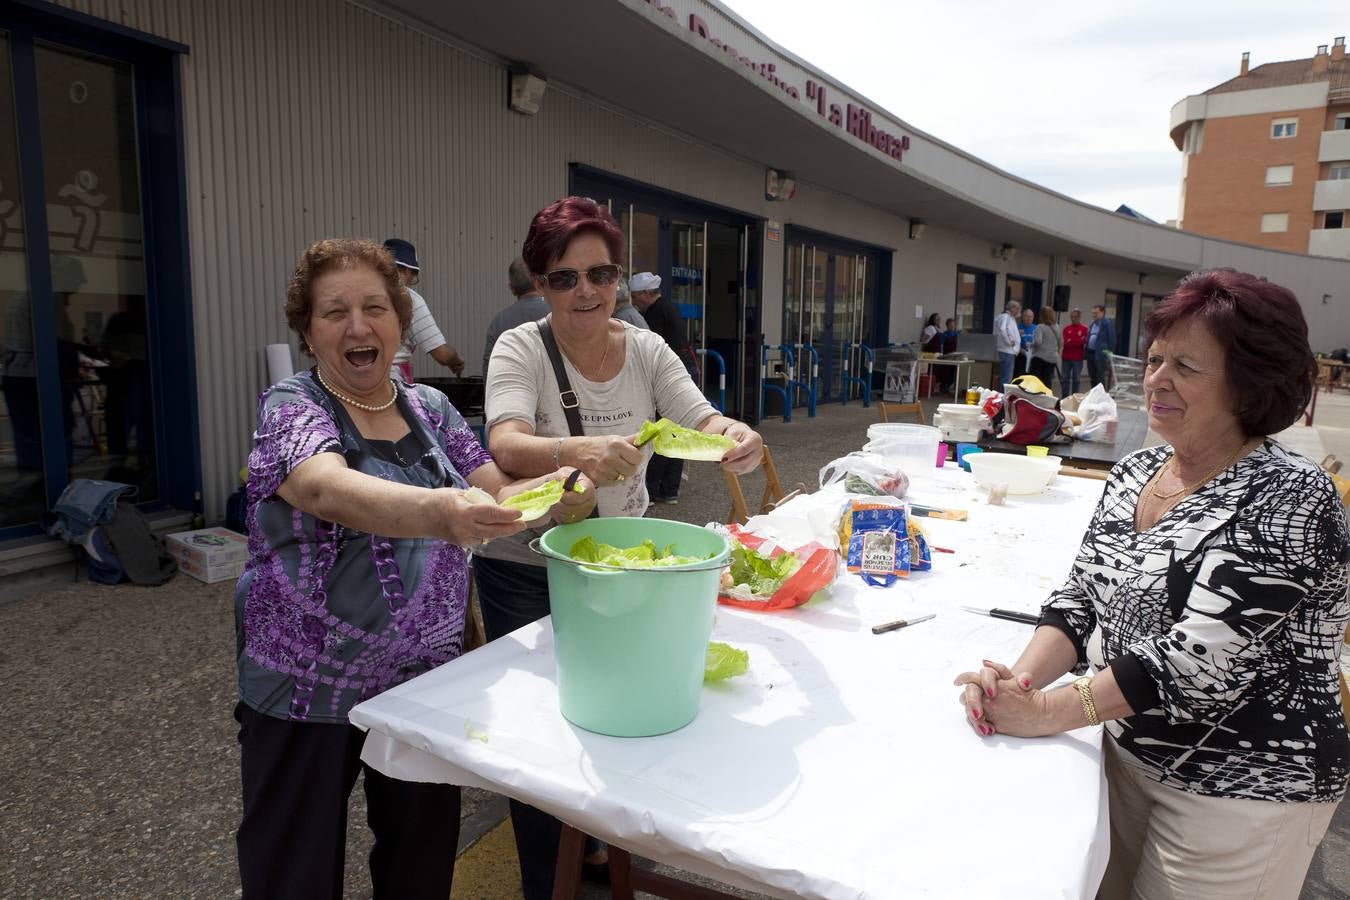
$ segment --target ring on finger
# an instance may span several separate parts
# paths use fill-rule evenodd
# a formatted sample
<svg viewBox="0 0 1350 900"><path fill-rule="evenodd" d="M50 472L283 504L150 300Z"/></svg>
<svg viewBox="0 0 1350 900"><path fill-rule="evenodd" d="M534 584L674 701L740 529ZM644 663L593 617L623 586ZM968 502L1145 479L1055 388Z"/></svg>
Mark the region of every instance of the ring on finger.
<svg viewBox="0 0 1350 900"><path fill-rule="evenodd" d="M615 476L615 482L622 482L625 478L625 474L620 473Z"/></svg>

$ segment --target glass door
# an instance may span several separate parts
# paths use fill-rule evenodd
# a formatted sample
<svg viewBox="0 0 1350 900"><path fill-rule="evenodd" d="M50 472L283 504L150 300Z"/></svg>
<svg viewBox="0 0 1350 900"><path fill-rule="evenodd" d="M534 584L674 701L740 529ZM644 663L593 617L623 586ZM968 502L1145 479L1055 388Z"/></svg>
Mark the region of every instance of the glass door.
<svg viewBox="0 0 1350 900"><path fill-rule="evenodd" d="M64 432L69 478L99 478L135 485L139 502L158 498L145 261L132 65L83 52L40 43L35 48L52 297Z"/></svg>
<svg viewBox="0 0 1350 900"><path fill-rule="evenodd" d="M0 528L38 521L46 508L43 444L32 311L32 300L25 249L25 220L20 175L17 112L15 106L11 43L8 34L0 31L0 291L4 305L0 325L0 521Z"/></svg>
<svg viewBox="0 0 1350 900"><path fill-rule="evenodd" d="M46 15L39 5L0 4L0 209L0 539L32 533L70 481L79 478L112 480L134 486L137 503L166 502L187 510L202 487L196 409L197 400L176 72L178 47L122 30L113 35L95 26ZM175 411L178 427L168 429L158 409Z"/></svg>
<svg viewBox="0 0 1350 900"><path fill-rule="evenodd" d="M671 261L668 274L669 291L666 295L679 313L689 346L694 349L704 349L704 324L703 319L706 300L706 246L707 222L693 223L674 220L669 223ZM686 364L693 365L694 359L685 359Z"/></svg>

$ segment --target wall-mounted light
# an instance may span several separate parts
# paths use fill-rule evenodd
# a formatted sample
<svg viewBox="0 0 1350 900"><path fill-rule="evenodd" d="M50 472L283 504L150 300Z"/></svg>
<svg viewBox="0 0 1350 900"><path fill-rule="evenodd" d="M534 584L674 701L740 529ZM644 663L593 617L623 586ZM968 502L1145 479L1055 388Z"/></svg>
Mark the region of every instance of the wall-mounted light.
<svg viewBox="0 0 1350 900"><path fill-rule="evenodd" d="M1324 293L1322 297L1322 302L1324 305L1328 305L1332 299L1332 295L1328 293Z"/></svg>
<svg viewBox="0 0 1350 900"><path fill-rule="evenodd" d="M1141 287L1145 282L1149 274L1145 272L1138 272L1138 283Z"/></svg>
<svg viewBox="0 0 1350 900"><path fill-rule="evenodd" d="M992 257L1005 260L1011 260L1015 258L1017 251L1014 246L1008 243L1001 244L992 248Z"/></svg>
<svg viewBox="0 0 1350 900"><path fill-rule="evenodd" d="M915 219L911 219L909 225L909 239L914 240L920 240L926 230L926 226L921 220Z"/></svg>
<svg viewBox="0 0 1350 900"><path fill-rule="evenodd" d="M1073 260L1069 262L1069 270L1070 274L1077 275L1080 268L1085 264L1080 260Z"/></svg>
<svg viewBox="0 0 1350 900"><path fill-rule="evenodd" d="M547 87L547 79L541 74L537 73L522 65L513 65L508 70L508 107L515 112L532 116L539 112L542 100Z"/></svg>

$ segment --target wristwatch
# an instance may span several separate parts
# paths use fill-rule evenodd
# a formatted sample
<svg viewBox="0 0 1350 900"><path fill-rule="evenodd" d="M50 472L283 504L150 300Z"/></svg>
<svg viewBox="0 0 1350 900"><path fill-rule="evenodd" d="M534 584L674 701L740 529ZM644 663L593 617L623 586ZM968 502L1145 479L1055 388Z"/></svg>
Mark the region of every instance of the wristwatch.
<svg viewBox="0 0 1350 900"><path fill-rule="evenodd" d="M1100 724L1100 719L1097 713L1092 693L1091 683L1092 679L1088 676L1081 676L1073 680L1072 687L1078 694L1086 718L1089 724L1095 726Z"/></svg>

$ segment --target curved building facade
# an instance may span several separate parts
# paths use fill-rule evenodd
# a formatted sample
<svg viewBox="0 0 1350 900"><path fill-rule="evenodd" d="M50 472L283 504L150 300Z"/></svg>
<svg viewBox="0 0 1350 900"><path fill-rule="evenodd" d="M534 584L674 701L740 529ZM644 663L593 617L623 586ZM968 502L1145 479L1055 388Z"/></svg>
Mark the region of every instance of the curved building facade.
<svg viewBox="0 0 1350 900"><path fill-rule="evenodd" d="M0 12L0 67L9 79L15 145L0 147L0 284L16 313L5 320L7 346L28 330L33 380L19 400L21 426L0 437L0 485L30 502L9 507L0 535L19 533L73 475L137 479L144 499L187 510L200 490L206 518L219 518L249 449L256 396L268 384L264 347L290 341L280 306L294 259L310 240L329 235L399 236L416 243L424 267L419 288L449 342L477 369L487 324L508 301L506 273L535 210L563 194L580 193L608 202L629 237L628 270L658 272L696 341L725 360L729 411L754 418L764 349L812 347L823 399L838 397L859 343L874 347L915 339L929 313L955 318L978 351L1005 299L1083 309L1107 304L1124 355L1138 355L1141 322L1151 305L1191 269L1231 265L1289 286L1302 302L1320 350L1350 344L1350 262L1273 250L1154 225L1084 204L1004 172L928 134L764 38L751 25L709 0L442 3L435 0L243 0L225 5L203 0L28 0ZM78 350L83 341L102 362L120 345L118 371L83 380ZM113 436L107 427L109 390L131 415ZM449 374L422 356L415 375Z"/></svg>

